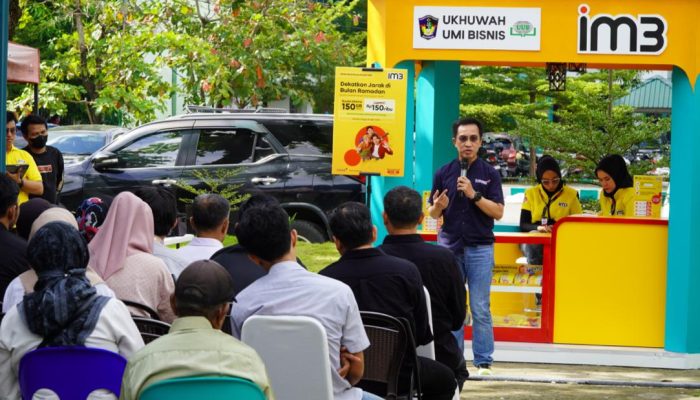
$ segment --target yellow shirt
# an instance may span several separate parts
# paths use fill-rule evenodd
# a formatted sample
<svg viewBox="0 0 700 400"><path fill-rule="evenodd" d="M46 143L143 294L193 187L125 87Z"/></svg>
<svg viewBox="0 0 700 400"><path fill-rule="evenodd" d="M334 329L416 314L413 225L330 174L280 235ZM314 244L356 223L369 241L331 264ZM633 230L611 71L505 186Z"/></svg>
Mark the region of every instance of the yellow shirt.
<svg viewBox="0 0 700 400"><path fill-rule="evenodd" d="M6 165L19 164L28 164L29 168L28 169L22 178L28 180L42 182L41 175L33 158L29 153L13 146L6 154ZM20 192L18 198L18 204L20 205L28 200L28 194L24 191L20 189Z"/></svg>
<svg viewBox="0 0 700 400"><path fill-rule="evenodd" d="M601 211L599 215L606 216L635 216L634 207L634 199L635 197L634 188L630 187L628 188L622 188L617 190L613 197L615 201L613 206L613 200L610 198L605 196L602 189L601 190L599 196L599 200Z"/></svg>
<svg viewBox="0 0 700 400"><path fill-rule="evenodd" d="M557 221L566 216L576 214L582 214L582 208L578 196L578 192L572 188L564 185L561 190L552 196L551 201L548 197L541 184L537 185L526 190L524 199L522 205L522 209L530 211L532 216L532 223L539 224L544 214L547 218Z"/></svg>

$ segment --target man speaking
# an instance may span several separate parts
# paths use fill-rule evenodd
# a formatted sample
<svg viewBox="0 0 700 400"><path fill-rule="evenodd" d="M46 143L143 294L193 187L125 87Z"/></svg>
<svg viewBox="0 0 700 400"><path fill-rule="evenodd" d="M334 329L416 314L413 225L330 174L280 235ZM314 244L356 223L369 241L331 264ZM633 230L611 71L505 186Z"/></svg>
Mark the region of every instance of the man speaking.
<svg viewBox="0 0 700 400"><path fill-rule="evenodd" d="M500 177L497 171L485 161L478 157L478 151L482 143L483 128L479 120L468 118L458 119L453 125L452 141L457 151L457 158L440 168L434 175L429 211L430 216L436 219L443 217L443 224L438 235L438 243L452 250L455 254L468 287L473 331L472 348L478 375L490 375L494 348L493 329L490 308L490 288L494 262L494 221L503 217L504 203ZM460 348L463 341L459 338Z"/></svg>

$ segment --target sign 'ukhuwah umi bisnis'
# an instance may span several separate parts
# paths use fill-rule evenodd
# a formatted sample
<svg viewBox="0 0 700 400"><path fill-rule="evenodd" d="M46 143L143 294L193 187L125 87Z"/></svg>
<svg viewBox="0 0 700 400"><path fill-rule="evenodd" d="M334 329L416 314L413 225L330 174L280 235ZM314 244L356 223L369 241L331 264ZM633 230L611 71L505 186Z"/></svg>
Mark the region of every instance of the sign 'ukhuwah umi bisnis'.
<svg viewBox="0 0 700 400"><path fill-rule="evenodd" d="M346 67L337 67L335 78L335 96L332 165L332 174L353 175L367 174L396 177L403 176L404 171L406 101L407 82L408 76L406 69L390 69L376 70Z"/></svg>
<svg viewBox="0 0 700 400"><path fill-rule="evenodd" d="M541 8L472 7L448 7L414 6L413 48L418 49L461 49L540 51L541 31Z"/></svg>

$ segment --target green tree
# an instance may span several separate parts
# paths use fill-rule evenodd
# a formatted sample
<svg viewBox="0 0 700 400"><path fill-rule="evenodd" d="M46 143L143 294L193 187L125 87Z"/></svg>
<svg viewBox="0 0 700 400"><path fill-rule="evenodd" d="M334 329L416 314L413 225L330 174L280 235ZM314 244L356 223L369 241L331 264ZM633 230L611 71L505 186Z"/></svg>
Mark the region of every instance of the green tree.
<svg viewBox="0 0 700 400"><path fill-rule="evenodd" d="M627 94L638 82L638 73L634 71L625 71L615 72L602 71L567 79L567 90L556 94L555 101L560 105L556 115L559 123L550 122L544 115L533 117L518 117L516 133L530 139L533 143L546 149L554 156L565 161L572 167L582 167L590 177L597 163L606 154L625 154L634 146L642 142L656 140L670 129L670 122L668 118L654 119L635 113L631 106L613 106L615 100ZM639 167L643 170L634 172L643 172L644 166Z"/></svg>
<svg viewBox="0 0 700 400"><path fill-rule="evenodd" d="M535 116L538 112L543 114L550 105L546 100L546 85L544 68L506 67L490 67L462 67L461 72L460 111L461 115L468 115L482 120L487 130L497 132L510 131L516 128L516 116Z"/></svg>
<svg viewBox="0 0 700 400"><path fill-rule="evenodd" d="M264 106L267 102L289 96L293 102L312 101L319 96L319 92L332 93L332 81L335 67L341 65L354 65L365 58L361 45L365 35L342 26L359 24L361 18L356 10L357 1L329 1L325 2L288 0L220 0L210 3L167 0L148 3L155 9L165 10L157 21L168 29L169 52L163 55L163 62L179 72L186 102L216 106L256 107ZM316 105L324 110L331 110L333 106Z"/></svg>
<svg viewBox="0 0 700 400"><path fill-rule="evenodd" d="M152 15L142 10L137 1L119 0L57 0L49 2L34 2L30 0L21 0L23 11L16 35L30 45L39 38L42 57L41 69L43 82L40 86L40 107L60 111L66 110L69 104L80 104L89 123L101 123L106 116L118 113L122 114L127 122L140 122L153 119L156 110L163 107L165 97L169 94L169 85L161 79L158 65L146 59L145 54L157 54L161 50L156 47L158 34L148 22ZM25 112L30 111L29 90L25 90L20 97L11 104L15 107L23 107Z"/></svg>

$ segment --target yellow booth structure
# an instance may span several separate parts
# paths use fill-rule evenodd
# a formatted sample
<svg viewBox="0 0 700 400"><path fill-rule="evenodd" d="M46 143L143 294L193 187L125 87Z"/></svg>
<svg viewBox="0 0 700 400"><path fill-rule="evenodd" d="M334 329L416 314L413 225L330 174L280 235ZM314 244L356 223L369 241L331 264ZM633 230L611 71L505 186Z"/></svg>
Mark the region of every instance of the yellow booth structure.
<svg viewBox="0 0 700 400"><path fill-rule="evenodd" d="M673 93L672 121L673 143L672 162L674 194L669 220L585 217L568 217L558 222L551 237L542 238L519 234L497 233L496 254L497 273L508 282L519 282L510 278L519 243L541 243L550 249L540 273L541 281L502 284L494 282L492 292L497 361L541 361L700 369L700 289L700 259L700 207L700 159L693 150L700 147L700 98L695 90L700 64L700 31L696 20L700 14L700 0L657 1L649 0L538 0L498 1L452 0L368 0L368 23L367 66L404 69L408 75L404 177L371 177L372 191L370 201L375 225L381 227L382 195L391 188L403 184L422 192L430 190L434 172L456 155L451 143L451 125L459 116L460 65L544 66L585 64L590 68L647 69L672 69ZM533 303L535 294L541 294L541 305Z"/></svg>

